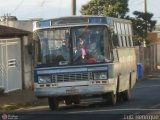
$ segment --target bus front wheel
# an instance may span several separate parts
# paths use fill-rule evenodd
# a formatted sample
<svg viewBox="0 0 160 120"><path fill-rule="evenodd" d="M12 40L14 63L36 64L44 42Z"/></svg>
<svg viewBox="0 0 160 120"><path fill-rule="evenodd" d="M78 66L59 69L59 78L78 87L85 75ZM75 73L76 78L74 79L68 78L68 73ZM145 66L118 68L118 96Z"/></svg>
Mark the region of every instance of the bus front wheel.
<svg viewBox="0 0 160 120"><path fill-rule="evenodd" d="M79 97L75 97L73 101L75 105L76 104L80 104L80 98Z"/></svg>
<svg viewBox="0 0 160 120"><path fill-rule="evenodd" d="M49 108L52 110L54 110L58 109L59 103L58 99L55 97L49 97L48 100Z"/></svg>
<svg viewBox="0 0 160 120"><path fill-rule="evenodd" d="M109 102L111 105L115 105L117 102L117 94L111 93L109 95Z"/></svg>
<svg viewBox="0 0 160 120"><path fill-rule="evenodd" d="M110 101L111 105L115 105L117 102L117 94L111 93L110 97L111 95L111 100Z"/></svg>
<svg viewBox="0 0 160 120"><path fill-rule="evenodd" d="M65 98L65 104L67 105L71 105L72 103L72 99L70 97L66 97L68 98Z"/></svg>

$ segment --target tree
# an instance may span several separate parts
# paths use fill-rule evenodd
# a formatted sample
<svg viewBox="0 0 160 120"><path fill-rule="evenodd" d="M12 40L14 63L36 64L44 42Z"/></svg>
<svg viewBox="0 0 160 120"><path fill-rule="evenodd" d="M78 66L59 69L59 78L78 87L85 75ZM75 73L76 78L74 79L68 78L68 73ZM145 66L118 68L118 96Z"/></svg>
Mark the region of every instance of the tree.
<svg viewBox="0 0 160 120"><path fill-rule="evenodd" d="M114 17L125 18L127 12L129 11L128 6L128 0L92 0L90 1L85 5L82 6L80 11L82 15L93 15L108 16Z"/></svg>
<svg viewBox="0 0 160 120"><path fill-rule="evenodd" d="M144 41L147 43L149 43L149 40L145 38L147 37L146 33L146 29L148 33L149 32L150 32L154 30L155 28L156 21L152 20L153 14L151 13L147 13L136 11L132 13L136 16L133 18L133 17L129 19L132 20L133 28L133 36L134 34L133 38L136 45L142 45L140 44Z"/></svg>
<svg viewBox="0 0 160 120"><path fill-rule="evenodd" d="M145 39L148 44L149 40L146 39L147 33L147 31L153 31L155 27L156 21L152 20L153 14L151 13L145 13L137 11L136 10L133 14L135 15L134 19L133 17L126 16L127 12L129 11L128 6L128 0L90 0L87 4L82 6L80 11L82 15L93 15L108 16L122 18L126 18L132 20L133 26L133 35L134 41L137 46L137 44L140 45Z"/></svg>

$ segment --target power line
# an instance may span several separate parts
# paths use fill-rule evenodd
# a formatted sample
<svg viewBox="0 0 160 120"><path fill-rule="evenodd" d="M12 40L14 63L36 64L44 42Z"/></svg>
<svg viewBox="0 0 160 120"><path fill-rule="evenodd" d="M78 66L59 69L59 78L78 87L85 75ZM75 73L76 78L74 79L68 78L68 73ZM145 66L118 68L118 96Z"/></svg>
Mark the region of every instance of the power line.
<svg viewBox="0 0 160 120"><path fill-rule="evenodd" d="M135 0L129 0L129 8L130 12L137 11L143 11L142 7L143 9L142 5L143 7L144 1L142 0L137 0L139 1Z"/></svg>
<svg viewBox="0 0 160 120"><path fill-rule="evenodd" d="M138 4L136 3L140 1L133 0L129 0L129 2L133 4Z"/></svg>
<svg viewBox="0 0 160 120"><path fill-rule="evenodd" d="M141 0L138 1L134 0L135 1L129 0L129 3L132 4L133 7L137 7L138 6L143 5L144 2Z"/></svg>
<svg viewBox="0 0 160 120"><path fill-rule="evenodd" d="M19 7L23 4L24 0L21 0L20 2L16 7L11 13L14 13L18 8L19 10Z"/></svg>
<svg viewBox="0 0 160 120"><path fill-rule="evenodd" d="M160 18L160 17L152 17L155 18Z"/></svg>
<svg viewBox="0 0 160 120"><path fill-rule="evenodd" d="M41 3L40 7L43 7L44 3L45 5L46 0L43 0Z"/></svg>

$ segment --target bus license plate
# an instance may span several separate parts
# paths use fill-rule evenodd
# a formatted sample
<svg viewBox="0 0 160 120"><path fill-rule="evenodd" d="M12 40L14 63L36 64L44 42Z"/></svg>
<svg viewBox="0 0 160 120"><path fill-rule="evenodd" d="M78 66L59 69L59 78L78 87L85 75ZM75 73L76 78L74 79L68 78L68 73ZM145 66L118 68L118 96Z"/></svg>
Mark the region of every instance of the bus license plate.
<svg viewBox="0 0 160 120"><path fill-rule="evenodd" d="M78 89L68 89L67 91L66 89L66 94L73 95L78 93L79 92Z"/></svg>

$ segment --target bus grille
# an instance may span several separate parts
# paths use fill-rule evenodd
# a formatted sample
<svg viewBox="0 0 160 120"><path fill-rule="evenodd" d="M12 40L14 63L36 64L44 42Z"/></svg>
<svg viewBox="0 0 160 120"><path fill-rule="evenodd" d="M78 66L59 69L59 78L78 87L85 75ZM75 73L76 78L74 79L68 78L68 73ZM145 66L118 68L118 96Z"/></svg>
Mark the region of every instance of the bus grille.
<svg viewBox="0 0 160 120"><path fill-rule="evenodd" d="M94 79L93 78L92 73L84 72L86 73L71 73L57 74L53 74L52 77L52 82L58 83L59 82L66 82L81 81L86 81Z"/></svg>

